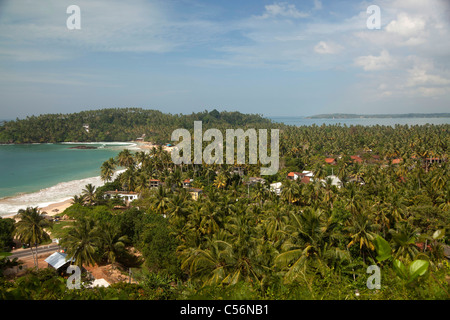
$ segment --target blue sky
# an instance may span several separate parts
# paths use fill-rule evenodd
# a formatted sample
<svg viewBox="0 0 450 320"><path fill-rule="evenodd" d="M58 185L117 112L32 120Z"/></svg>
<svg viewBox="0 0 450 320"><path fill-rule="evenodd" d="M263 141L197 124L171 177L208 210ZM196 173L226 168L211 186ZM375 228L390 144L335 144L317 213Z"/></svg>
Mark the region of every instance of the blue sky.
<svg viewBox="0 0 450 320"><path fill-rule="evenodd" d="M138 107L156 109L170 113L188 113L214 109L263 114L267 116L301 116L335 112L360 113L450 112L450 7L447 0L414 0L334 1L318 0L284 1L247 0L243 1L183 0L158 1L142 0L127 1L51 0L42 1L20 0L0 1L0 120L46 113L68 113L108 107ZM66 26L67 6L77 4L81 10L81 30L69 30ZM371 4L380 7L381 30L367 29L367 9Z"/></svg>

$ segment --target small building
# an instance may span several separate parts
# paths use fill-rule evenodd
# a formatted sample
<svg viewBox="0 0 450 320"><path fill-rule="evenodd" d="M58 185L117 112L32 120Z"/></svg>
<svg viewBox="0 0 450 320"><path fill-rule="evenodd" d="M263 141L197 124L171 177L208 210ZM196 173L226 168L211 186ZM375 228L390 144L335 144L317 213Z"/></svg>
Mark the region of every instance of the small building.
<svg viewBox="0 0 450 320"><path fill-rule="evenodd" d="M307 177L313 178L314 177L314 173L312 171L308 171L304 170L302 173L302 176Z"/></svg>
<svg viewBox="0 0 450 320"><path fill-rule="evenodd" d="M121 191L116 191L118 190L114 191L107 191L104 193L104 197L105 199L109 199L113 197L119 197L123 200L124 200L127 205L128 206L132 201L137 199L139 198L139 194L135 192Z"/></svg>
<svg viewBox="0 0 450 320"><path fill-rule="evenodd" d="M444 162L444 160L440 158L435 157L433 158L429 157L431 158L425 158L425 162L427 165L430 164L436 163L440 163Z"/></svg>
<svg viewBox="0 0 450 320"><path fill-rule="evenodd" d="M334 175L329 175L331 176L327 176L323 181L324 185L329 178L331 180L331 184L332 186L336 186L337 188L341 188L343 185L342 181L336 176Z"/></svg>
<svg viewBox="0 0 450 320"><path fill-rule="evenodd" d="M193 179L185 179L183 182L183 188L190 188L191 184L193 181Z"/></svg>
<svg viewBox="0 0 450 320"><path fill-rule="evenodd" d="M336 165L336 159L332 158L326 158L325 161L327 164L332 165Z"/></svg>
<svg viewBox="0 0 450 320"><path fill-rule="evenodd" d="M274 194L279 195L281 194L282 184L281 182L278 182L270 184L270 188L269 189L270 191L276 193Z"/></svg>
<svg viewBox="0 0 450 320"><path fill-rule="evenodd" d="M242 177L243 175L244 177L245 172L245 168L241 166L233 166L233 168L231 172L229 173L231 174L233 174L231 175L236 174Z"/></svg>
<svg viewBox="0 0 450 320"><path fill-rule="evenodd" d="M287 179L292 180L297 180L297 179L302 177L302 173L296 172L289 172L287 176Z"/></svg>
<svg viewBox="0 0 450 320"><path fill-rule="evenodd" d="M203 190L198 188L189 188L188 191L191 195L193 200L197 201L202 193L203 193Z"/></svg>
<svg viewBox="0 0 450 320"><path fill-rule="evenodd" d="M311 177L307 176L305 176L301 178L300 182L306 184L310 183L311 181Z"/></svg>
<svg viewBox="0 0 450 320"><path fill-rule="evenodd" d="M263 185L265 184L266 180L264 178L258 177L249 177L248 181L244 182L245 185L247 185L251 186L255 185L259 183Z"/></svg>
<svg viewBox="0 0 450 320"><path fill-rule="evenodd" d="M402 159L396 158L398 159L393 159L392 162L392 164L400 164L402 161Z"/></svg>
<svg viewBox="0 0 450 320"><path fill-rule="evenodd" d="M363 161L361 157L355 155L351 155L353 156L350 156L351 160L355 163L362 163Z"/></svg>
<svg viewBox="0 0 450 320"><path fill-rule="evenodd" d="M51 267L58 271L62 269L67 268L69 264L74 260L72 259L65 259L67 258L67 254L58 252L55 252L44 260L44 261L48 263L48 267Z"/></svg>
<svg viewBox="0 0 450 320"><path fill-rule="evenodd" d="M366 184L365 183L364 179L362 177L358 176L351 175L349 178L348 182L350 183L354 183L362 185Z"/></svg>
<svg viewBox="0 0 450 320"><path fill-rule="evenodd" d="M162 185L162 182L160 180L156 179L150 179L149 182L149 187L152 188L157 188Z"/></svg>

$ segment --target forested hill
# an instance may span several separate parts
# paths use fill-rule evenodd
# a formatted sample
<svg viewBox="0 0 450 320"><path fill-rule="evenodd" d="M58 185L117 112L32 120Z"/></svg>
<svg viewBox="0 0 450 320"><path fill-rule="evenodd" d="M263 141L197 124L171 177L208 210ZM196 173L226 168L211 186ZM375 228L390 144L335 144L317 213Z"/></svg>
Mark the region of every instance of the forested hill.
<svg viewBox="0 0 450 320"><path fill-rule="evenodd" d="M189 115L175 114L167 114L160 111L137 108L111 108L68 114L48 114L7 121L0 126L0 143L45 143L68 142L127 141L133 140L145 134L145 140L157 143L162 143L170 141L171 134L174 129L181 128L192 129L194 121L202 121L204 127L227 128L238 128L270 126L272 121L255 114L243 114L239 112L220 112L216 110L193 113Z"/></svg>

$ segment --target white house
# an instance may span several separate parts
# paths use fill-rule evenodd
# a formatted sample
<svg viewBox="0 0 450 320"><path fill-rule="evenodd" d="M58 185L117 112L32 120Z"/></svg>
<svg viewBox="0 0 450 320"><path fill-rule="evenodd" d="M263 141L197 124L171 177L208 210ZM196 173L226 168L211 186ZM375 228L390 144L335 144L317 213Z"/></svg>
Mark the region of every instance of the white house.
<svg viewBox="0 0 450 320"><path fill-rule="evenodd" d="M342 182L338 177L334 175L330 175L325 178L325 180L322 180L322 184L325 185L327 180L330 179L331 179L331 183L332 185L338 187L336 188L341 188L343 186Z"/></svg>
<svg viewBox="0 0 450 320"><path fill-rule="evenodd" d="M107 191L104 193L104 197L107 199L117 196L118 196L125 201L127 205L133 201L139 198L139 193L134 192L120 191L116 191L118 190L114 191Z"/></svg>
<svg viewBox="0 0 450 320"><path fill-rule="evenodd" d="M282 183L281 182L278 182L270 184L270 190L271 192L275 192L278 196L279 195L281 194Z"/></svg>

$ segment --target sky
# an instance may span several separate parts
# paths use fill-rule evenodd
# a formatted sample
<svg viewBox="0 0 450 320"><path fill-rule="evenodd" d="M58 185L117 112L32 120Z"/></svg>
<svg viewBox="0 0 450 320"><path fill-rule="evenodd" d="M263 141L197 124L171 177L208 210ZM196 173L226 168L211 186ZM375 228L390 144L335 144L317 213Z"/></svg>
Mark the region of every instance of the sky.
<svg viewBox="0 0 450 320"><path fill-rule="evenodd" d="M98 0L0 0L0 119L12 119L48 113L69 113L102 108L135 107L154 109L173 114L188 114L212 109L261 114L265 116L305 116L324 113L356 113L361 114L450 112L450 0L383 0L365 1L343 0L304 0L300 1L232 0ZM69 29L67 22L73 22L73 11L66 12L70 4L80 7L80 29ZM375 4L379 9L379 21L375 11L367 9ZM379 28L368 27L378 22Z"/></svg>

